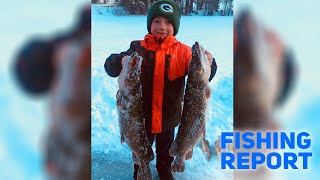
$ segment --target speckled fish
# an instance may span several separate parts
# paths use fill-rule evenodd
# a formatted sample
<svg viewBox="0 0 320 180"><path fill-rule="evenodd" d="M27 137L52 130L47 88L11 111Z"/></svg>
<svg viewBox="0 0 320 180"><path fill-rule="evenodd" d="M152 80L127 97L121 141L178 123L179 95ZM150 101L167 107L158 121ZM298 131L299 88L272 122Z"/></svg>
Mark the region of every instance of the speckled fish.
<svg viewBox="0 0 320 180"><path fill-rule="evenodd" d="M123 67L118 79L119 86L119 90L116 95L120 129L121 137L121 143L125 142L131 150L133 155L133 159L136 164L140 165L137 176L139 180L140 179L148 180L152 178L151 173L149 166L149 162L154 159L154 155L150 144L148 140L146 131L145 126L145 120L143 115L142 102L141 74L142 57L137 54L139 53L134 53L129 56L126 62Z"/></svg>
<svg viewBox="0 0 320 180"><path fill-rule="evenodd" d="M235 43L234 58L234 128L237 130L245 130L249 129L254 130L261 129L278 130L281 126L273 116L273 114L275 107L283 86L286 81L286 68L284 65L290 62L285 55L285 48L280 38L268 28L264 27L261 22L254 17L249 10L243 10L235 20L235 34L234 39Z"/></svg>
<svg viewBox="0 0 320 180"><path fill-rule="evenodd" d="M209 151L209 146L208 141L204 139L205 135L206 119L206 112L207 106L211 91L209 85L209 78L211 71L211 67L204 52L205 51L201 45L197 41L192 48L192 59L189 66L189 70L185 94L184 99L184 103L180 126L179 127L177 135L169 151L171 156L176 157L172 165L172 172L183 172L185 168L184 161L190 159L192 156L193 148L202 136L202 146L208 159L210 159L211 155Z"/></svg>

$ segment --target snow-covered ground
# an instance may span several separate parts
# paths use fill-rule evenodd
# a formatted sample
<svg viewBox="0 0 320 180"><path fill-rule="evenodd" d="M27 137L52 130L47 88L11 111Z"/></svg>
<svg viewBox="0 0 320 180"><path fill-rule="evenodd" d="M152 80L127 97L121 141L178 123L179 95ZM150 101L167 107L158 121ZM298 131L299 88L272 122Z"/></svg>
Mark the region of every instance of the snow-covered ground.
<svg viewBox="0 0 320 180"><path fill-rule="evenodd" d="M128 49L131 41L143 39L147 33L146 20L146 16L114 16L101 7L96 6L92 6L92 146L92 174L93 179L128 179L132 178L133 172L133 163L131 159L131 153L126 144L121 144L115 98L116 93L118 89L117 79L109 77L106 73L103 66L106 58L112 53L119 53ZM207 137L212 145L218 137L219 131L232 131L233 125L233 43L233 17L223 17L219 16L211 17L192 17L182 17L181 24L177 39L190 46L196 41L202 44L216 59L218 70L216 76L210 83L212 90L212 95L210 101L207 123ZM214 157L211 161L207 162L199 147L195 147L192 160L186 161L186 171L181 174L175 174L176 179L221 179L232 178L231 172L220 170L220 164L218 158ZM152 161L151 168L153 172L153 176L156 178L155 161Z"/></svg>

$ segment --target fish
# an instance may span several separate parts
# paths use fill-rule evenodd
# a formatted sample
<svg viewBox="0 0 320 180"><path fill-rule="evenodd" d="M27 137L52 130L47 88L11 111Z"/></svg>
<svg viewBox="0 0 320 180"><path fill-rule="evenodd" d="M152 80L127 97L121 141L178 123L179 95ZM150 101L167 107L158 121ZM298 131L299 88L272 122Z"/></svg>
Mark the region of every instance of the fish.
<svg viewBox="0 0 320 180"><path fill-rule="evenodd" d="M245 130L249 129L253 130L264 129L275 130L280 129L280 125L273 116L273 113L278 96L281 91L281 87L284 82L283 72L282 72L284 61L283 57L285 49L284 45L279 37L272 31L268 28L264 27L248 9L247 9L240 12L239 16L235 20L235 32L234 39L235 43L234 64L234 128L237 130Z"/></svg>
<svg viewBox="0 0 320 180"><path fill-rule="evenodd" d="M188 76L186 88L184 98L183 110L180 124L177 135L170 148L169 152L170 156L175 157L175 158L171 166L171 172L183 172L185 169L185 165L184 161L192 158L193 149L202 136L201 142L203 151L205 151L205 154L209 160L213 152L209 149L209 142L205 139L206 119L206 111L211 92L209 85L209 79L211 72L211 67L207 59L204 48L196 41L192 48L192 59L189 65Z"/></svg>
<svg viewBox="0 0 320 180"><path fill-rule="evenodd" d="M91 101L90 81L91 71L91 44L90 35L61 42L56 48L52 54L52 59L56 74L50 88L49 105L50 109L49 114L50 119L48 131L45 138L44 153L44 162L47 174L49 179L91 179L91 170L87 168L91 163L90 137L91 113L90 109Z"/></svg>
<svg viewBox="0 0 320 180"><path fill-rule="evenodd" d="M279 131L283 128L274 114L278 104L279 96L285 85L288 81L286 78L287 73L285 64L292 60L287 59L286 47L279 36L269 27L265 27L258 18L250 9L245 9L240 11L234 22L234 98L234 131L238 131L265 132L275 132ZM234 171L234 176L238 179L247 179L263 177L265 179L273 179L272 172L263 166L251 171ZM246 149L242 148L238 149L233 148L233 154L244 153L251 153L257 151L256 148ZM277 151L262 147L258 151L267 155L272 152ZM248 158L248 164L252 163L252 158ZM237 160L233 163L237 165Z"/></svg>
<svg viewBox="0 0 320 180"><path fill-rule="evenodd" d="M126 143L129 147L132 152L132 155L134 163L139 165L138 173L136 178L147 180L152 179L151 171L148 163L154 159L154 154L151 146L148 140L147 134L145 126L145 119L143 114L142 101L141 71L141 66L144 59L135 52L127 57L127 61L123 64L123 68L118 78L119 89L116 96L117 105L121 137L121 143Z"/></svg>

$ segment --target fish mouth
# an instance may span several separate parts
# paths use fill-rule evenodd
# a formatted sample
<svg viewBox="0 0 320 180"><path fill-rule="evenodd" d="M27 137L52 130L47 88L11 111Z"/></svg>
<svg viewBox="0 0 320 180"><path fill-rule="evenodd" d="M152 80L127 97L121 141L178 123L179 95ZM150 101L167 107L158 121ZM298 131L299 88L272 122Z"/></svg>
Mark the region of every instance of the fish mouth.
<svg viewBox="0 0 320 180"><path fill-rule="evenodd" d="M196 42L195 43L192 47L192 52L193 56L198 58L199 56L199 44L200 43Z"/></svg>
<svg viewBox="0 0 320 180"><path fill-rule="evenodd" d="M195 43L192 47L192 65L194 69L198 69L197 73L198 73L199 76L203 77L203 79L206 83L208 81L211 73L211 64L209 64L208 58L205 52L205 50L201 45L200 43L196 42Z"/></svg>
<svg viewBox="0 0 320 180"><path fill-rule="evenodd" d="M197 42L195 42L195 43L192 47L192 53L198 57L202 58L202 55L206 54L204 52L204 51L203 47Z"/></svg>
<svg viewBox="0 0 320 180"><path fill-rule="evenodd" d="M207 58L205 52L204 54L204 49L198 42L194 42L196 43L192 46L192 50L193 58L194 58L200 61L201 62L201 66L204 67L205 67L207 63L206 64Z"/></svg>
<svg viewBox="0 0 320 180"><path fill-rule="evenodd" d="M130 56L129 67L131 73L129 74L135 75L139 74L141 71L141 67L143 58L140 56L139 55L137 52L133 52Z"/></svg>

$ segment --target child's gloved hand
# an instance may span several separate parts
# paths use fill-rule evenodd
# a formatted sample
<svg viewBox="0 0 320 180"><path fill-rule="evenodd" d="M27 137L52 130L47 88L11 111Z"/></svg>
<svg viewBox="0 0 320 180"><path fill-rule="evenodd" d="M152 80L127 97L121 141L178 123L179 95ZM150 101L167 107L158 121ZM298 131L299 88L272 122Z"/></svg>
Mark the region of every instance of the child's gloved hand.
<svg viewBox="0 0 320 180"><path fill-rule="evenodd" d="M204 52L207 56L208 61L211 67L213 61L213 57L211 53L209 51L205 50L205 52Z"/></svg>

